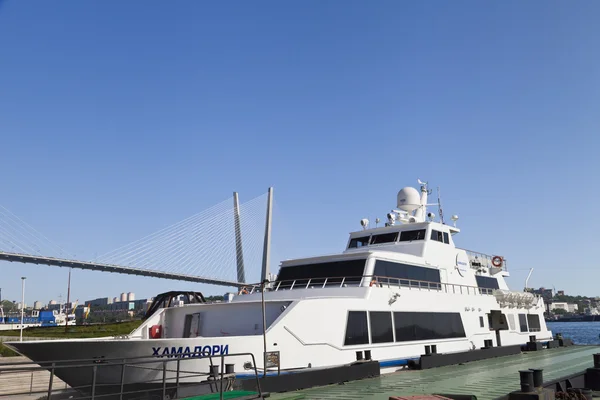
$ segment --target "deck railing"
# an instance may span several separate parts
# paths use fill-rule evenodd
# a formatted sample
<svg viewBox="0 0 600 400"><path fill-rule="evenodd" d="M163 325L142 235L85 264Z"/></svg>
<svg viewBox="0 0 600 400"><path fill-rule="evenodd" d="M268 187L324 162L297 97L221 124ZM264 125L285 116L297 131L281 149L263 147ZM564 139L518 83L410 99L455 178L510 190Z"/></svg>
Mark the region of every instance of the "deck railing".
<svg viewBox="0 0 600 400"><path fill-rule="evenodd" d="M225 359L229 357L243 357L247 359L248 370L253 373L256 383L256 397L248 396L248 398L263 398L255 357L252 353L242 353L215 355L199 352L183 352L176 355L158 358L149 356L128 358L63 360L36 363L30 362L6 363L0 364L0 399L21 395L44 395L43 398L51 399L55 394L69 395L72 400L115 398L124 399L132 396L151 395L163 399L170 398L174 399L182 397L179 393L181 388L190 389L204 393L219 393L219 398L223 400L223 393L232 390L235 373L227 373ZM89 379L87 384L69 388L64 384L56 385L57 377L64 369L79 370L77 374L81 377L81 371L89 371ZM127 382L127 377L135 370L141 369L155 373L156 378L133 382ZM199 357L209 359L210 371L200 372L191 362ZM110 383L97 381L99 374L110 368ZM44 382L34 383L34 375L39 376L41 373L46 375ZM28 381L25 385L18 383ZM138 385L145 385L143 389Z"/></svg>
<svg viewBox="0 0 600 400"><path fill-rule="evenodd" d="M277 291L301 289L314 289L348 287L359 287L364 286L408 288L410 290L423 290L457 294L478 295L493 295L493 289L457 284L415 280L400 278L370 275L363 276L337 277L325 277L291 280L275 281L266 285L265 291ZM249 286L249 293L260 292L262 285L258 284Z"/></svg>

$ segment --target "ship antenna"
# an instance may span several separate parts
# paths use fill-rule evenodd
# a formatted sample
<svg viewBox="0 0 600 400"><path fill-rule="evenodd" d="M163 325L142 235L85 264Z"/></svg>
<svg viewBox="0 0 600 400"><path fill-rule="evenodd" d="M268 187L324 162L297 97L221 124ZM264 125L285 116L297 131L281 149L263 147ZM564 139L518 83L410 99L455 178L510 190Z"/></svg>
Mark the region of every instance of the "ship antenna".
<svg viewBox="0 0 600 400"><path fill-rule="evenodd" d="M438 208L440 219L442 224L444 224L444 220L442 207L441 202L440 188L438 187L437 186L438 198Z"/></svg>

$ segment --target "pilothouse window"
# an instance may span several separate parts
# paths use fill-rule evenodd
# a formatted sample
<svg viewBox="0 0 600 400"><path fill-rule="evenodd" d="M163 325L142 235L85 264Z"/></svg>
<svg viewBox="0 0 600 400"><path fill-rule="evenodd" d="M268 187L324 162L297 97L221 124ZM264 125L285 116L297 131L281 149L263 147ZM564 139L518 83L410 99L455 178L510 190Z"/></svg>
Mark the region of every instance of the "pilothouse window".
<svg viewBox="0 0 600 400"><path fill-rule="evenodd" d="M443 236L442 232L436 230L432 230L431 236L431 240L437 241L439 242L443 242Z"/></svg>
<svg viewBox="0 0 600 400"><path fill-rule="evenodd" d="M378 244L394 242L397 240L398 236L398 232L393 232L395 233L390 233L375 235L372 236L371 244L373 245Z"/></svg>
<svg viewBox="0 0 600 400"><path fill-rule="evenodd" d="M425 240L426 230L424 229L421 230L403 231L402 231L400 235L400 242L412 241L417 240Z"/></svg>
<svg viewBox="0 0 600 400"><path fill-rule="evenodd" d="M350 241L348 248L357 248L361 247L368 246L370 237L366 236L367 237L352 238Z"/></svg>

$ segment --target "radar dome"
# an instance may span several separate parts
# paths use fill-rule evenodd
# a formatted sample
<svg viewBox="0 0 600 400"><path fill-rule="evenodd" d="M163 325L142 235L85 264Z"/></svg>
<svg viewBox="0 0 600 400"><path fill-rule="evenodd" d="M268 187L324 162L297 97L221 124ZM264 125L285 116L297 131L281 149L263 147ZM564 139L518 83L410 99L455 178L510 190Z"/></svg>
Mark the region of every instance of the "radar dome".
<svg viewBox="0 0 600 400"><path fill-rule="evenodd" d="M398 192L397 199L397 207L402 210L410 213L411 212L420 207L420 194L415 188L411 187L405 187Z"/></svg>

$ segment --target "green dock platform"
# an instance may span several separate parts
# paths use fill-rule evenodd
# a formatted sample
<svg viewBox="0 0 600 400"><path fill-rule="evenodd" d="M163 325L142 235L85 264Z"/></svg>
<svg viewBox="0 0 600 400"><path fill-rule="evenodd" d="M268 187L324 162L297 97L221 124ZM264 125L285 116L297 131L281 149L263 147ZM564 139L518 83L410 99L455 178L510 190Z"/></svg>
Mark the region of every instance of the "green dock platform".
<svg viewBox="0 0 600 400"><path fill-rule="evenodd" d="M287 393L271 394L273 400L312 399L368 399L387 400L390 396L430 394L434 393L475 395L478 400L493 400L519 389L519 370L534 368L543 368L544 383L580 372L593 366L593 354L600 352L600 346L572 346L533 352L522 353L518 355L502 357L456 365L423 370L406 370L369 379Z"/></svg>

